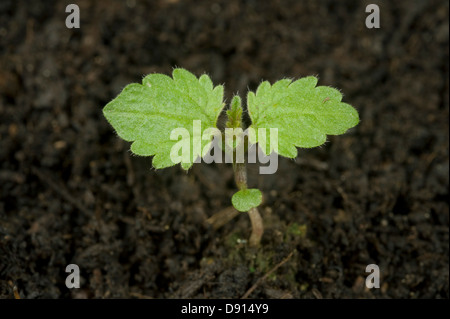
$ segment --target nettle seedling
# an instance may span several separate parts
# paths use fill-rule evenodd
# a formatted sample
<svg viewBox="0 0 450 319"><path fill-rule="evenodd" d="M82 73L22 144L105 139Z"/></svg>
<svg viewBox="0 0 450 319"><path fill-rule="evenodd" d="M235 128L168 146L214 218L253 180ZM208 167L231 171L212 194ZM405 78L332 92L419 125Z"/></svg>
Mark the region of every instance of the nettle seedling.
<svg viewBox="0 0 450 319"><path fill-rule="evenodd" d="M243 112L240 96L234 96L226 113L227 121L224 128L220 130L217 126L218 119L225 106L222 85L214 86L209 76L205 74L198 78L187 70L180 68L175 68L171 77L161 74L150 74L143 78L142 84L135 83L127 85L118 96L104 107L103 114L121 138L132 143L131 150L134 154L144 156L153 156L152 165L156 170L180 164L183 169L187 170L195 163L203 161L207 163L222 162L221 154L225 154L225 162L232 163L235 174L235 181L239 190L230 198L233 205L239 212L248 212L252 226L252 231L249 241L250 246L258 246L263 233L263 223L257 208L262 203L262 192L258 189L248 188L247 184L246 163L244 154L247 150L247 162L254 162L256 148L261 162L267 163L268 159L277 161L278 155L289 158L297 158L297 147L306 148L316 147L325 143L327 135L339 135L358 124L359 118L357 111L350 105L342 102L342 94L334 88L323 86L316 86L318 79L312 75L295 81L284 79L271 84L265 81L260 84L255 93L247 92L247 109L251 124L246 128L242 119ZM268 165L272 168L265 172L260 169L261 173L274 173L273 165Z"/></svg>

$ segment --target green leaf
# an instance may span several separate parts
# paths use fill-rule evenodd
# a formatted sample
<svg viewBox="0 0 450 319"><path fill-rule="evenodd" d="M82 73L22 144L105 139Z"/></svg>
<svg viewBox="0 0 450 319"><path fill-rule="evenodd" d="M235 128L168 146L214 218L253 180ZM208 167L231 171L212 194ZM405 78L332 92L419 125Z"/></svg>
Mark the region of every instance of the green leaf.
<svg viewBox="0 0 450 319"><path fill-rule="evenodd" d="M241 105L241 99L239 96L235 95L232 100L230 108L226 113L228 117L228 122L227 120L226 127L229 128L238 128L242 126L242 113L243 111Z"/></svg>
<svg viewBox="0 0 450 319"><path fill-rule="evenodd" d="M104 107L103 111L104 115L120 137L127 141L133 142L130 150L137 155L148 156L154 156L152 163L155 168L164 168L180 163L185 170L191 167L194 161L205 154L212 140L203 140L202 136L206 129L216 127L218 117L223 108L223 86L214 86L209 76L203 75L199 78L184 69L176 68L173 72L173 78L162 74L150 74L143 79L142 84L133 83L125 87L119 95ZM171 156L171 151L178 142L189 143L188 156L174 160ZM190 134L175 134L171 141L171 133L177 129L181 129ZM194 133L194 121L201 121L201 128Z"/></svg>
<svg viewBox="0 0 450 319"><path fill-rule="evenodd" d="M238 211L245 212L249 211L252 208L256 207L260 205L262 201L262 194L259 189L244 189L235 193L232 197L232 203L233 205Z"/></svg>
<svg viewBox="0 0 450 319"><path fill-rule="evenodd" d="M326 142L326 135L337 135L345 133L348 129L357 125L359 121L358 113L351 105L341 102L342 94L334 88L322 86L316 87L317 77L309 76L293 82L288 79L279 80L271 86L267 81L261 83L255 93L249 91L247 99L248 110L252 123L250 127L255 130L255 134L248 136L251 143L259 143L263 151L267 155L274 151L283 156L294 159L297 155L297 147L309 148L318 146ZM278 141L270 133L269 128L278 128ZM266 134L258 134L259 128L266 129Z"/></svg>

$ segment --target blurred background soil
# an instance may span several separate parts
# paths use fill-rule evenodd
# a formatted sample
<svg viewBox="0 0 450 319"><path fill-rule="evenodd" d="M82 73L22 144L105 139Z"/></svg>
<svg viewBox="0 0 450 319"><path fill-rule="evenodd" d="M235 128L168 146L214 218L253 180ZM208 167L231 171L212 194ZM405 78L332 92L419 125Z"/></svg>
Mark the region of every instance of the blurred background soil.
<svg viewBox="0 0 450 319"><path fill-rule="evenodd" d="M14 298L13 285L23 298L239 298L281 261L286 261L256 286L249 296L253 298L449 298L449 82L449 1L394 1L168 0L152 1L0 1L0 298ZM197 164L186 174L179 166L157 171L151 168L151 159L132 156L127 143L120 140L102 115L102 108L129 83L141 81L144 75L154 72L169 74L176 65L198 74L208 73L216 84L225 84L227 103L236 92L245 99L247 89L254 90L261 81L317 75L320 84L338 87L344 94L344 101L357 107L362 122L343 136L329 137L326 144L316 149L300 149L297 160L280 159L278 173L258 176L257 167L249 167L250 186L262 188L265 200L261 208L266 228L260 250L251 250L245 243L251 227L247 214L241 214L219 230L212 229L204 221L229 206L235 187L230 164ZM380 5L381 29L367 29L365 8L370 2ZM76 3L81 11L81 28L68 30L65 25L67 4ZM68 289L65 285L67 264L77 264L81 272L81 289ZM366 289L366 265L377 264L381 271L380 289Z"/></svg>

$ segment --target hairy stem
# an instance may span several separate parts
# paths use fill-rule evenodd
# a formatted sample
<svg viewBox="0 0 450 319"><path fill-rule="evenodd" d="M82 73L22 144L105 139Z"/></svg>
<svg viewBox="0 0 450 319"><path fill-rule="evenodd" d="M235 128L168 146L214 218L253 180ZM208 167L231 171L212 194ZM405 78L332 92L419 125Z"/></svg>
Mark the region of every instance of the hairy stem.
<svg viewBox="0 0 450 319"><path fill-rule="evenodd" d="M246 189L247 189L247 179L246 164L244 163L233 163L233 167L235 175L235 182L239 190Z"/></svg>
<svg viewBox="0 0 450 319"><path fill-rule="evenodd" d="M263 222L261 217L257 208L251 208L248 212L252 226L252 232L249 241L249 245L253 247L259 246L264 230ZM236 184L240 190L247 188L247 180L246 163L233 163L233 167L235 175L235 180Z"/></svg>

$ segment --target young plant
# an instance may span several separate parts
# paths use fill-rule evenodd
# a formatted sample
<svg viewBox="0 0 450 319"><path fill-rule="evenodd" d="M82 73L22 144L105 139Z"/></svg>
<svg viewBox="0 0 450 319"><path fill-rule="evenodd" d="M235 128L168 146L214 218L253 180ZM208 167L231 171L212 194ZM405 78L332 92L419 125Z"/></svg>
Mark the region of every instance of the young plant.
<svg viewBox="0 0 450 319"><path fill-rule="evenodd" d="M208 75L204 74L198 78L187 70L175 68L171 77L161 74L150 74L143 78L142 84L135 83L127 85L118 96L104 107L103 114L121 138L132 143L131 150L134 154L144 156L153 156L152 165L157 169L169 167L180 163L182 168L188 170L193 164L203 160L210 163L212 158L217 162L221 162L221 154L225 153L227 162L231 162L235 173L235 181L239 190L233 195L231 202L239 212L248 212L253 227L249 242L250 246L258 246L263 233L263 223L257 208L262 203L262 194L260 190L247 187L246 165L242 152L249 151L256 144L259 149L259 157L278 155L294 159L297 155L297 147L310 148L323 144L326 140L326 135L339 135L358 124L359 118L357 111L348 104L341 102L342 95L338 90L323 86L317 86L317 77L309 76L295 81L284 79L276 82L272 85L266 81L261 83L255 93L249 92L247 96L247 109L252 124L248 127L243 126L241 100L238 96L234 96L226 113L228 118L225 128L220 131L217 127L217 121L225 105L223 101L223 85L214 86ZM270 136L265 133L270 130Z"/></svg>

